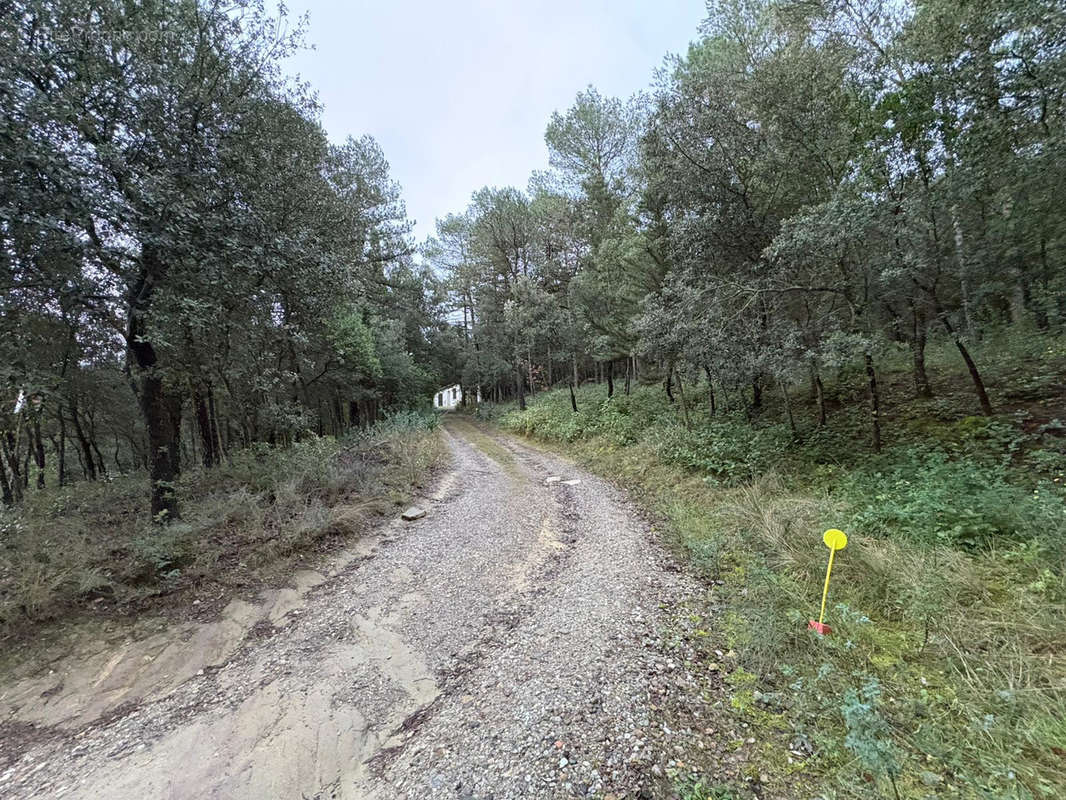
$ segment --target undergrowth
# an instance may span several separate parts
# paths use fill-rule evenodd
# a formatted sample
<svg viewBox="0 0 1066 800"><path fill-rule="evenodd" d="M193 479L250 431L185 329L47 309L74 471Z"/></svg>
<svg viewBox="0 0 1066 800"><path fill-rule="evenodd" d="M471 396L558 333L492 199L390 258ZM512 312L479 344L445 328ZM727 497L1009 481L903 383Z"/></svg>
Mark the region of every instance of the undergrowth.
<svg viewBox="0 0 1066 800"><path fill-rule="evenodd" d="M824 798L875 797L1043 798L1066 796L1066 495L1063 490L1066 449L1061 377L1066 366L1066 347L1054 338L1003 353L1010 343L988 342L984 353L1000 414L993 418L974 417L964 381L945 366L934 400L911 399L906 372L886 370L885 449L873 454L866 444L863 408L842 383L829 388L837 404L827 426L819 429L800 398L794 410L803 415L798 437L772 407L751 421L734 401L734 411L710 416L706 387L688 386L691 429L658 385L607 398L604 386L582 386L574 414L567 390L537 394L527 411L488 409L483 414L514 431L563 445L590 467L633 488L646 504L666 518L683 552L708 583L707 603L717 608L718 629L700 643L710 663L729 653L730 711L765 738L754 774L770 773L785 786L798 774ZM827 620L834 632L824 639L807 630L807 621L817 615L827 555L820 536L827 527L843 527L851 540L835 561ZM679 788L689 797L712 797L713 773L703 785ZM789 751L797 741L814 752Z"/></svg>
<svg viewBox="0 0 1066 800"><path fill-rule="evenodd" d="M80 612L127 611L186 592L202 595L210 588L226 593L254 588L268 572L284 573L290 559L328 547L368 529L376 517L407 500L441 455L435 415L403 411L360 433L341 439L311 436L285 449L262 444L234 452L225 463L209 470L195 469L183 473L179 489L184 500L182 519L160 526L148 522L144 475L133 474L29 494L23 505L0 513L0 638L21 637L49 620L68 619Z"/></svg>

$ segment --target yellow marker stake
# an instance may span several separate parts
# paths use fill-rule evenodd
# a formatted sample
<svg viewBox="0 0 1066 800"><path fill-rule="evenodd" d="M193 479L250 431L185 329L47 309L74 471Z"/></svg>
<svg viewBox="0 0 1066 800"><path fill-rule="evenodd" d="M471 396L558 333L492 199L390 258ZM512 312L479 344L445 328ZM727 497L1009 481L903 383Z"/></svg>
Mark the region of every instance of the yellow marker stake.
<svg viewBox="0 0 1066 800"><path fill-rule="evenodd" d="M811 622L809 627L824 635L830 630L824 624L824 617L831 572L836 551L844 548L847 543L847 536L843 531L836 529L828 529L823 536L823 542L830 550L830 555L823 590L819 619L817 623Z"/></svg>

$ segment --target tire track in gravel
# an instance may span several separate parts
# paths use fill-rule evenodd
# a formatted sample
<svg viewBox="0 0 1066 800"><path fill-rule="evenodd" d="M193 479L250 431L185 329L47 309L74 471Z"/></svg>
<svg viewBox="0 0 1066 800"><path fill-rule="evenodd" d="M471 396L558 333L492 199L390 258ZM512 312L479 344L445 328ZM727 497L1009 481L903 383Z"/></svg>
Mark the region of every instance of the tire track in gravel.
<svg viewBox="0 0 1066 800"><path fill-rule="evenodd" d="M424 502L430 514L415 523L392 522L358 545L358 555L292 588L267 593L261 606L243 610L243 638L206 656L194 651L197 640L216 640L196 626L161 634L143 651L135 641L118 652L62 666L65 704L76 710L35 741L31 736L17 752L0 752L8 765L0 774L0 797L225 798L573 797L610 791L626 796L653 796L648 676L654 674L655 642L663 610L691 588L618 490L564 461L462 419L451 418L442 432L451 454L452 467ZM46 718L33 694L48 682L36 677L2 691L7 725L27 725ZM93 695L103 669L122 707L101 706ZM115 668L137 660L137 692L115 681ZM577 485L544 482L549 475L578 480ZM189 647L184 670L174 655Z"/></svg>

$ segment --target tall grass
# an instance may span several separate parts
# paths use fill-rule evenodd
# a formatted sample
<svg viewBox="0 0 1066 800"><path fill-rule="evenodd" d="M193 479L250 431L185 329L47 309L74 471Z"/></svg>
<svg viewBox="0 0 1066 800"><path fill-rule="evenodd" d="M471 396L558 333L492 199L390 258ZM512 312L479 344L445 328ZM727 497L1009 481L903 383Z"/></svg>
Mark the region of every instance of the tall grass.
<svg viewBox="0 0 1066 800"><path fill-rule="evenodd" d="M628 397L607 399L603 386L582 387L574 415L567 392L539 394L524 414L513 410L499 419L509 429L564 445L593 468L632 487L667 520L683 553L708 580L707 603L717 609L717 629L699 644L714 662L731 650L731 711L760 737L758 772L806 772L825 797L901 797L1033 798L1066 796L1066 498L1061 487L1066 454L1054 413L1064 404L1054 381L1032 378L1034 360L1065 350L1059 341L998 345L1017 348L1008 359L987 342L986 359L999 398L1025 397L992 421L969 417L965 382L951 373L939 382L957 387L934 402L907 399L905 373L887 375L889 447L879 455L866 448L860 407L840 405L826 430L808 425L797 439L773 408L751 424L738 413L711 417L696 390L690 430L659 387L641 387ZM846 528L850 543L835 561L828 616L834 634L822 639L805 628L817 613L828 552L820 540L826 527ZM799 764L786 763L780 738L811 741L815 757ZM754 702L756 696L784 698L772 707Z"/></svg>
<svg viewBox="0 0 1066 800"><path fill-rule="evenodd" d="M145 475L121 475L110 481L86 482L28 495L24 505L0 513L0 638L23 636L49 620L67 618L85 610L119 610L212 585L223 593L254 585L268 573L285 573L287 560L368 530L376 517L406 500L423 481L443 450L434 433L435 416L402 412L350 438L310 437L285 449L261 444L236 452L220 467L187 471L177 487L183 499L183 518L163 527L148 523Z"/></svg>

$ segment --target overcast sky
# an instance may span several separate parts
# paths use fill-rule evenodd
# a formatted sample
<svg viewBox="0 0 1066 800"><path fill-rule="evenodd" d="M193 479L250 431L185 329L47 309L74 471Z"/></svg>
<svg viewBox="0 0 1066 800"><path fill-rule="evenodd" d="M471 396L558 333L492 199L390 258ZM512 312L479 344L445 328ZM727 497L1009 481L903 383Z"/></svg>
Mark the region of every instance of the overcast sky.
<svg viewBox="0 0 1066 800"><path fill-rule="evenodd" d="M577 92L591 83L603 93L625 97L648 87L665 54L684 52L706 12L701 0L291 0L291 12L310 11L309 39L317 49L296 55L288 68L316 88L325 107L323 121L332 140L369 133L382 147L404 195L419 241L434 231L434 218L465 208L472 192L485 185L525 187L530 171L548 166L543 133L551 111L569 108Z"/></svg>

